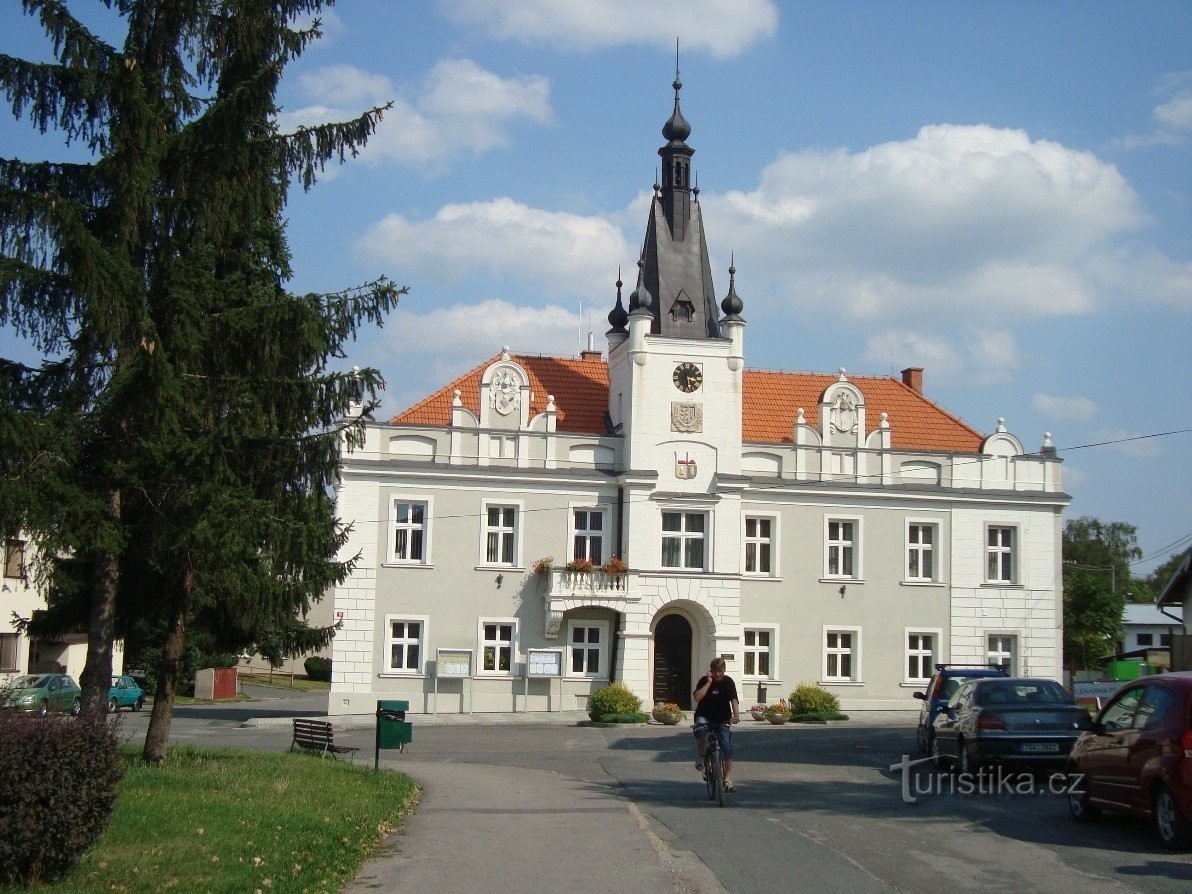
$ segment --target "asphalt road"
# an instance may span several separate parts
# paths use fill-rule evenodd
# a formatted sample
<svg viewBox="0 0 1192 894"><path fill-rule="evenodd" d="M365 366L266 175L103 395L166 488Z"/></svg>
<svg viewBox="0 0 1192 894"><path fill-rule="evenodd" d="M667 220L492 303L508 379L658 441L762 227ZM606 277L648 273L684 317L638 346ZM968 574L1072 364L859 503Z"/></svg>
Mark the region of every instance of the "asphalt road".
<svg viewBox="0 0 1192 894"><path fill-rule="evenodd" d="M536 778L556 817L566 816L559 799L599 793L588 828L610 821L610 803L618 803L637 819L643 846L633 843L636 862L655 858L671 875L665 889L654 879L624 885L626 891L766 892L809 889L818 892L918 891L1113 892L1187 892L1192 881L1192 853L1170 854L1158 844L1149 823L1111 815L1090 826L1071 821L1063 795L1046 789L957 793L951 778L917 765L905 789L917 803L905 803L902 771L889 769L914 753L913 720L904 725L843 724L824 727L779 727L746 721L736 733L738 790L723 810L709 803L693 763L690 733L685 727L592 728L569 725L422 725L415 716L415 741L408 756L383 751L385 765L424 771L438 786L449 787L452 779L516 781L517 797L533 800ZM298 700L214 708L179 708L170 741L271 750L288 747L290 733L284 717L311 712ZM525 841L523 860L543 863L542 878L568 878L567 850L582 834L559 819L557 836ZM337 730L336 741L360 747L356 761L373 764L371 729ZM398 841L377 878L390 882L410 881ZM283 726L241 728L244 717L269 713ZM147 717L125 714L125 732L135 740ZM533 816L529 802L518 807L518 816ZM579 799L571 812L586 809Z"/></svg>

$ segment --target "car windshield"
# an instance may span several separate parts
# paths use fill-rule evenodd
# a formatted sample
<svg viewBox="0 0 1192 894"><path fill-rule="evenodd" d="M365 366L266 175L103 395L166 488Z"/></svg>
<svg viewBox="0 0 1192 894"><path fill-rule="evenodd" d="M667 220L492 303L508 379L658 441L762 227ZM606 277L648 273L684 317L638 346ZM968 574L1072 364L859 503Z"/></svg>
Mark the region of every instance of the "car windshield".
<svg viewBox="0 0 1192 894"><path fill-rule="evenodd" d="M26 675L16 678L11 686L15 689L43 688L50 679L49 675Z"/></svg>
<svg viewBox="0 0 1192 894"><path fill-rule="evenodd" d="M1073 705L1075 700L1063 687L1053 681L1041 680L1006 680L979 684L976 702L984 706L1009 705Z"/></svg>

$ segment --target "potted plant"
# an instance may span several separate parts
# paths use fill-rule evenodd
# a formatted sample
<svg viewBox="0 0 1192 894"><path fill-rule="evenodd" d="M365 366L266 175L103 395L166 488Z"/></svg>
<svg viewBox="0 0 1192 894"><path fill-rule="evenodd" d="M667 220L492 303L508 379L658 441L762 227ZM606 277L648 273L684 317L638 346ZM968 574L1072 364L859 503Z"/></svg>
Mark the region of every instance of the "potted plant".
<svg viewBox="0 0 1192 894"><path fill-rule="evenodd" d="M577 574L586 574L592 572L594 565L591 560L582 557L578 557L567 562L564 568L569 572Z"/></svg>
<svg viewBox="0 0 1192 894"><path fill-rule="evenodd" d="M544 556L536 561L533 566L533 572L540 574L549 574L554 566L553 556Z"/></svg>
<svg viewBox="0 0 1192 894"><path fill-rule="evenodd" d="M754 704L750 709L750 713L753 719L759 721L764 720L767 707L765 704Z"/></svg>
<svg viewBox="0 0 1192 894"><path fill-rule="evenodd" d="M601 570L605 573L610 575L619 576L626 574L628 570L628 566L626 562L618 557L612 556L603 565Z"/></svg>
<svg viewBox="0 0 1192 894"><path fill-rule="evenodd" d="M786 723L790 718L790 707L784 699L778 702L770 705L765 708L764 716L770 723L778 725Z"/></svg>
<svg viewBox="0 0 1192 894"><path fill-rule="evenodd" d="M668 725L674 725L685 719L685 713L675 702L664 703L656 704L652 711L652 715L655 721Z"/></svg>

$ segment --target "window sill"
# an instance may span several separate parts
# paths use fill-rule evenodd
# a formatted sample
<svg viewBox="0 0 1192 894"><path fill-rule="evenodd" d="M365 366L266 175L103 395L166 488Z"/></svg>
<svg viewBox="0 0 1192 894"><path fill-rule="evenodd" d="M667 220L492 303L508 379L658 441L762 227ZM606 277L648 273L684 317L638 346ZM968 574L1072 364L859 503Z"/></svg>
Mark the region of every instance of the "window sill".
<svg viewBox="0 0 1192 894"><path fill-rule="evenodd" d="M919 689L926 689L930 682L930 679L924 679L922 680L904 680L899 684L901 688L921 690Z"/></svg>
<svg viewBox="0 0 1192 894"><path fill-rule="evenodd" d="M481 680L510 681L520 680L524 677L510 674L501 674L495 673L487 674L483 673L474 675L472 679L477 681Z"/></svg>
<svg viewBox="0 0 1192 894"><path fill-rule="evenodd" d="M405 562L387 562L382 564L382 568L403 569L433 569L435 566L431 563Z"/></svg>
<svg viewBox="0 0 1192 894"><path fill-rule="evenodd" d="M587 682L591 683L595 682L604 683L608 682L608 676L598 674L593 676L568 674L562 676L563 681L580 683Z"/></svg>
<svg viewBox="0 0 1192 894"><path fill-rule="evenodd" d="M1013 582L993 582L987 581L978 585L982 588L991 589L1026 589L1024 584Z"/></svg>
<svg viewBox="0 0 1192 894"><path fill-rule="evenodd" d="M945 582L932 580L903 580L899 582L901 586L909 587L932 588L942 588L946 586Z"/></svg>
<svg viewBox="0 0 1192 894"><path fill-rule="evenodd" d="M784 579L780 576L762 573L755 573L747 572L742 575L742 581L753 581L780 582Z"/></svg>
<svg viewBox="0 0 1192 894"><path fill-rule="evenodd" d="M780 686L784 685L782 680L778 678L766 677L746 676L742 675L741 679L743 683L754 684L768 686Z"/></svg>
<svg viewBox="0 0 1192 894"><path fill-rule="evenodd" d="M527 570L524 566L508 565L501 565L484 564L475 566L473 570L488 572L523 572Z"/></svg>
<svg viewBox="0 0 1192 894"><path fill-rule="evenodd" d="M864 681L852 680L820 680L817 685L826 686L844 686L857 687L865 685Z"/></svg>
<svg viewBox="0 0 1192 894"><path fill-rule="evenodd" d="M424 672L408 672L386 671L378 674L378 678L385 679L424 679L429 676Z"/></svg>
<svg viewBox="0 0 1192 894"><path fill-rule="evenodd" d="M864 578L846 577L821 577L818 582L833 584L863 584L866 582Z"/></svg>

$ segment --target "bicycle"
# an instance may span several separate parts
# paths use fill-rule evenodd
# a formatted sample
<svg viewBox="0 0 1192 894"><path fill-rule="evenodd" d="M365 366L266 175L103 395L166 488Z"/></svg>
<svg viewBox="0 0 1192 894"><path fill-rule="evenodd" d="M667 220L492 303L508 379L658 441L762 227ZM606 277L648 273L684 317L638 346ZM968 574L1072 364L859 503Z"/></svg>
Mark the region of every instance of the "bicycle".
<svg viewBox="0 0 1192 894"><path fill-rule="evenodd" d="M705 780L709 800L715 800L722 808L725 804L725 793L723 760L718 732L719 728L729 724L709 722L705 750L703 758Z"/></svg>

